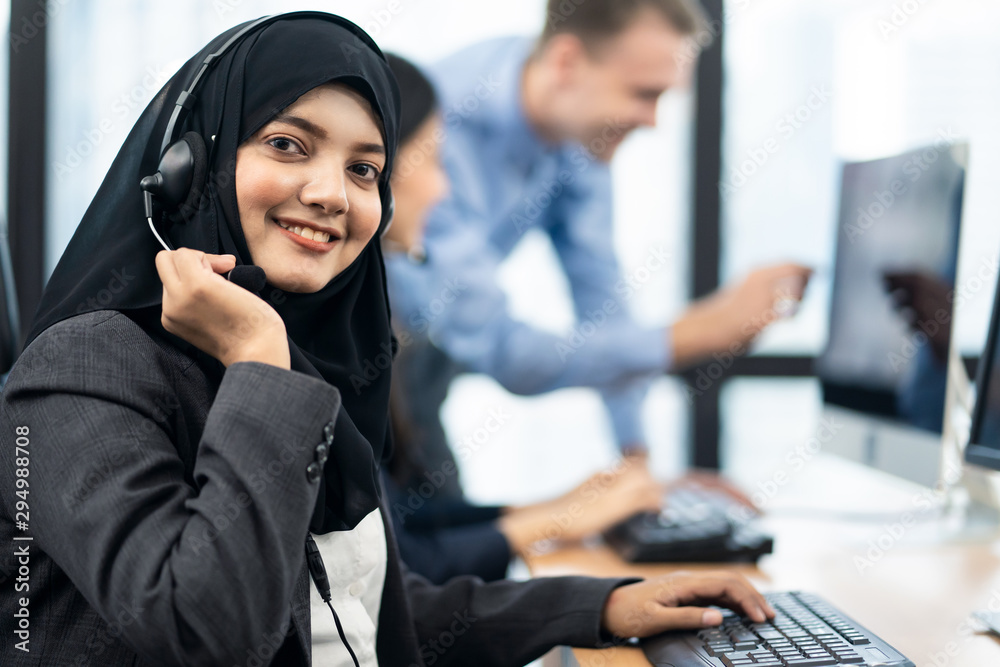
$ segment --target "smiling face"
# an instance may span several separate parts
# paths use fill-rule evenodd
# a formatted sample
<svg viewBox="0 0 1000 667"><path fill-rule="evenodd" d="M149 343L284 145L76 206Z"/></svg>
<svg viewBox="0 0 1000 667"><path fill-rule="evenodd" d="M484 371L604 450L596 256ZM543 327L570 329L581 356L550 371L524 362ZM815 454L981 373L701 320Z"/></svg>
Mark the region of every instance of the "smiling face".
<svg viewBox="0 0 1000 667"><path fill-rule="evenodd" d="M237 150L235 187L241 224L253 263L264 270L270 283L286 291L305 293L319 291L354 261L376 233L382 215L378 184L386 161L383 137L369 103L355 90L339 84L324 84L306 93L245 141Z"/></svg>
<svg viewBox="0 0 1000 667"><path fill-rule="evenodd" d="M652 9L642 12L619 34L588 50L578 38L567 37L573 45L563 67L562 85L565 93L564 104L566 111L562 120L566 134L586 147L599 158L609 160L626 136L638 127L653 127L656 122L656 109L659 98L667 90L688 84L690 68L680 56L686 44L684 36Z"/></svg>

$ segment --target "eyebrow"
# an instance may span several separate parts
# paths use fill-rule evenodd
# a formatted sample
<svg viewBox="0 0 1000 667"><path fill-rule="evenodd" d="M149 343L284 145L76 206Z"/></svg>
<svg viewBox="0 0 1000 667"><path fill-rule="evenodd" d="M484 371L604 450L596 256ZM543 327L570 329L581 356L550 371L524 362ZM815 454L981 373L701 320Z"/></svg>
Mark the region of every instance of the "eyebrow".
<svg viewBox="0 0 1000 667"><path fill-rule="evenodd" d="M366 153L372 153L384 156L386 153L384 146L380 143L360 142L353 145L353 147L356 151Z"/></svg>
<svg viewBox="0 0 1000 667"><path fill-rule="evenodd" d="M320 139L324 139L328 138L328 134L325 129L306 119L286 112L282 112L275 117L273 122L279 122L289 124L311 134ZM369 142L359 142L353 145L353 149L359 152L368 153L372 153L385 156L386 152L384 147L381 143Z"/></svg>
<svg viewBox="0 0 1000 667"><path fill-rule="evenodd" d="M274 119L274 121L292 125L321 139L327 138L328 134L324 129L304 118L283 112L278 114Z"/></svg>

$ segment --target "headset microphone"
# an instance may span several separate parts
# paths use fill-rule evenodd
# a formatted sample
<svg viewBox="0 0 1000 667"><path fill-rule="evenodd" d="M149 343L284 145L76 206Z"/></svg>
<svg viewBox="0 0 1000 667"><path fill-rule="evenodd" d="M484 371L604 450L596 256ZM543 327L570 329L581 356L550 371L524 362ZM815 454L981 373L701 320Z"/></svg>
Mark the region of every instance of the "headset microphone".
<svg viewBox="0 0 1000 667"><path fill-rule="evenodd" d="M265 286L266 278L265 271L260 267L253 265L239 265L230 271L227 277L229 281L255 294L259 295Z"/></svg>

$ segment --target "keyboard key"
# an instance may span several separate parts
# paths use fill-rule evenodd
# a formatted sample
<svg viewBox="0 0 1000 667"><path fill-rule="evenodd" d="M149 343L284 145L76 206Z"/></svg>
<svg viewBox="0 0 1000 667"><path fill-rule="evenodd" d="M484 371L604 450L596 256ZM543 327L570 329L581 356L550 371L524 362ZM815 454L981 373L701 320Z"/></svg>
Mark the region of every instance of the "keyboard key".
<svg viewBox="0 0 1000 667"><path fill-rule="evenodd" d="M832 651L845 650L849 650L851 645L842 640L837 640L839 641L827 642L822 643L827 649Z"/></svg>
<svg viewBox="0 0 1000 667"><path fill-rule="evenodd" d="M707 644L705 648L710 655L714 657L718 657L728 653L734 652L735 648L732 644L727 643L723 644L716 644Z"/></svg>
<svg viewBox="0 0 1000 667"><path fill-rule="evenodd" d="M865 660L863 657L852 651L851 653L835 652L834 655L841 663L848 664L864 664Z"/></svg>

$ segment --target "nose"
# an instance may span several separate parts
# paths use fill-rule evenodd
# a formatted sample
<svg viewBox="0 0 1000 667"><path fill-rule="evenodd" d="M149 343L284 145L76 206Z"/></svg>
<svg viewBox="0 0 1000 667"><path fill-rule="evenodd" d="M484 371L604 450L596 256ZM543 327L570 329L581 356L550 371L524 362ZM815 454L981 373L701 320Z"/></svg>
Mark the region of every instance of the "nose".
<svg viewBox="0 0 1000 667"><path fill-rule="evenodd" d="M349 209L349 204L346 185L346 175L339 169L331 167L313 169L309 171L299 193L299 201L307 206L321 208L325 214L330 215L345 214Z"/></svg>

